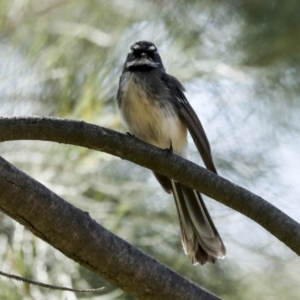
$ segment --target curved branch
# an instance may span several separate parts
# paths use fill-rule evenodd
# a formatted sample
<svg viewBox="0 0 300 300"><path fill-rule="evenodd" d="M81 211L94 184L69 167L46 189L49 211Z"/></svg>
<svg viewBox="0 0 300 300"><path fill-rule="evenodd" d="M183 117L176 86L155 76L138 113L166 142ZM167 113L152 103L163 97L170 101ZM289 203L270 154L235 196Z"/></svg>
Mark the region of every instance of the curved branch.
<svg viewBox="0 0 300 300"><path fill-rule="evenodd" d="M206 300L218 300L219 298L206 291L145 254L125 241L111 233L98 224L86 213L66 202L44 186L19 170L0 157L0 210L28 228L36 235L59 250L70 258L121 288L136 299L163 300L171 299L190 300L202 299Z"/></svg>
<svg viewBox="0 0 300 300"><path fill-rule="evenodd" d="M193 163L182 158L128 136L105 128L79 121L61 119L46 117L13 117L11 118L0 118L0 141L19 140L43 140L76 145L106 152L111 154L133 162L179 181L188 186L195 189L208 196L228 206L250 218L259 224L279 239L300 256L300 225L295 221L267 201L245 189L236 185L225 179Z"/></svg>

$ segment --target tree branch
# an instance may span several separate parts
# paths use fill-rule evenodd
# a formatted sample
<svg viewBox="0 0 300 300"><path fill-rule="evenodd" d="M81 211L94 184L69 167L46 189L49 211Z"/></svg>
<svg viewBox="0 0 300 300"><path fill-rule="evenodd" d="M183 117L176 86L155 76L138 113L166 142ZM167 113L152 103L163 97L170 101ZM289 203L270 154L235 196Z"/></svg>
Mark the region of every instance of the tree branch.
<svg viewBox="0 0 300 300"><path fill-rule="evenodd" d="M50 244L75 261L123 289L123 290L137 299L158 300L176 299L181 300L192 300L200 299L217 300L218 298L164 266L105 229L90 218L89 214L73 206L59 197L44 186L19 170L0 157L0 210L28 228L36 235Z"/></svg>
<svg viewBox="0 0 300 300"><path fill-rule="evenodd" d="M260 197L201 167L176 155L173 155L163 150L142 142L136 139L117 132L81 121L77 121L46 117L13 117L11 118L0 118L0 141L19 140L43 140L71 144L109 153L153 170L181 182L222 203L247 216L259 224L279 239L300 256L300 225L295 221L271 204Z"/></svg>

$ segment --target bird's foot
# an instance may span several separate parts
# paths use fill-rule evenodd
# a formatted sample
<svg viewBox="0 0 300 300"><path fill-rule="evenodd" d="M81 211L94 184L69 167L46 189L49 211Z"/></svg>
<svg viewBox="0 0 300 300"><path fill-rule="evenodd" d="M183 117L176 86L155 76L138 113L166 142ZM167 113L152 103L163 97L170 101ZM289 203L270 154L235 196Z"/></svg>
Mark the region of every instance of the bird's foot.
<svg viewBox="0 0 300 300"><path fill-rule="evenodd" d="M134 134L129 133L131 132L126 132L126 135L130 137L135 137Z"/></svg>
<svg viewBox="0 0 300 300"><path fill-rule="evenodd" d="M169 148L165 148L164 151L165 151L169 154L173 154L173 150L172 141L170 141L170 147Z"/></svg>

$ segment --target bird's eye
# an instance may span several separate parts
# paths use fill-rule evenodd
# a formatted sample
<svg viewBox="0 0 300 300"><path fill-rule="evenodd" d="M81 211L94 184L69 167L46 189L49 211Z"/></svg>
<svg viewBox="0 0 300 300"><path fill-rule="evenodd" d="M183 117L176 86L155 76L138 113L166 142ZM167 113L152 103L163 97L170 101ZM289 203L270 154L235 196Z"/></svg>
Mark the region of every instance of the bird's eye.
<svg viewBox="0 0 300 300"><path fill-rule="evenodd" d="M137 57L138 56L140 56L143 51L139 49L140 50L135 50L133 51L133 55Z"/></svg>
<svg viewBox="0 0 300 300"><path fill-rule="evenodd" d="M148 57L154 58L153 57L155 51L153 50L148 50L147 53Z"/></svg>

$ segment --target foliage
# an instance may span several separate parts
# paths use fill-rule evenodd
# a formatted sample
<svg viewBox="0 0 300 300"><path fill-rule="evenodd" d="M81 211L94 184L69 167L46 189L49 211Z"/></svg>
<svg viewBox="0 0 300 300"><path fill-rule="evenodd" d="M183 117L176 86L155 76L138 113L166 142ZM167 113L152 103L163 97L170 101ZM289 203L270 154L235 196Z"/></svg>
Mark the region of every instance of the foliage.
<svg viewBox="0 0 300 300"><path fill-rule="evenodd" d="M299 218L296 187L299 183L296 170L299 160L297 156L299 123L298 97L299 93L299 4L296 0L280 1L179 1L121 1L117 0L79 1L62 0L40 1L14 1L2 0L0 6L0 115L38 114L82 119L117 130L125 131L116 112L114 101L120 72L130 44L139 39L149 39L158 46L167 70L184 82L189 92L189 97L204 125L212 145L213 152L220 174L262 196L295 218ZM180 241L179 227L173 200L163 192L148 171L105 154L65 145L19 141L0 145L1 155L41 182L67 200L91 214L93 218L110 230L190 279L225 299L296 299L300 291L296 281L299 264L297 257L276 240L252 222L213 201L206 200L227 247L228 257L217 264L193 267L184 255ZM103 281L74 263L5 216L0 216L0 258L2 270L50 283L84 288L102 286ZM49 291L1 279L0 299L84 299L92 296ZM94 295L94 299L133 299L105 282L109 288L106 296ZM200 162L191 146L191 159Z"/></svg>

